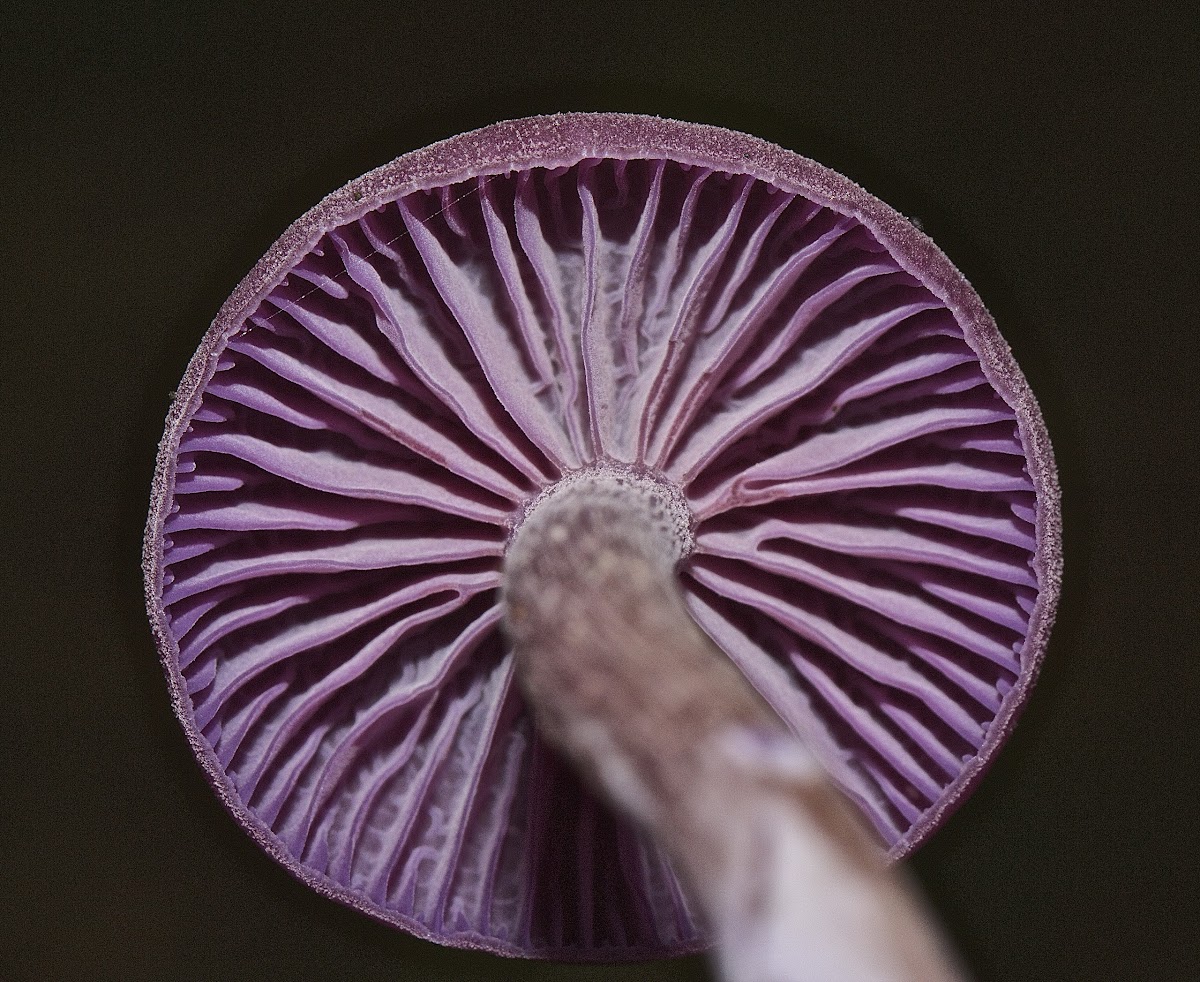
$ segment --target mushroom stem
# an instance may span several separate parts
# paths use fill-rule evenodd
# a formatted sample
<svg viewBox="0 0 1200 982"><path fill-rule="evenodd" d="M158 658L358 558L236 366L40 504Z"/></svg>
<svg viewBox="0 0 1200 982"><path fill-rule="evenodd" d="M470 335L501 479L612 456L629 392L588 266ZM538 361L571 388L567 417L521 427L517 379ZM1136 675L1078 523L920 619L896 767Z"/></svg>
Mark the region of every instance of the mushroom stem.
<svg viewBox="0 0 1200 982"><path fill-rule="evenodd" d="M888 868L883 851L817 761L691 618L675 580L678 544L644 492L618 482L603 486L583 482L539 504L519 529L505 560L504 619L517 659L519 678L539 730L605 799L640 823L664 848L715 932L721 974L730 982L800 982L804 980L949 980L962 978L916 895L899 873Z"/></svg>

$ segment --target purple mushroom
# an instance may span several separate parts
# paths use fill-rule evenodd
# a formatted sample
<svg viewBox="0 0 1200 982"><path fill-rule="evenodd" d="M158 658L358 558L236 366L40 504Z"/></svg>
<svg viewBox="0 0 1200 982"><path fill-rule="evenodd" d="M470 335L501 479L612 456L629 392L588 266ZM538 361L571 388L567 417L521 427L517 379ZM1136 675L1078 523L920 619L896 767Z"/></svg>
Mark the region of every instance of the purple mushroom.
<svg viewBox="0 0 1200 982"><path fill-rule="evenodd" d="M693 629L702 675L733 680L728 713L747 724L720 752L791 772L807 765L784 748L797 733L893 859L907 854L941 824L974 785L1009 732L1040 666L1059 590L1061 544L1055 464L1035 400L980 300L946 256L900 215L829 169L744 134L652 118L609 114L542 117L499 124L409 154L337 190L290 228L228 299L191 362L170 412L159 455L143 558L150 614L177 712L196 755L228 810L273 857L318 891L426 939L513 955L606 960L672 955L708 947L714 906L680 848L656 831L642 783L600 733L591 765L575 751L597 735L573 709L613 700L565 637L586 621L622 650L625 627L653 622L644 598L656 590L682 614L637 661L631 733L654 715L636 695L678 682L673 640ZM563 654L556 669L520 668L512 643L525 650ZM546 693L559 684L579 696L570 713ZM599 802L592 787L623 804L637 822ZM663 746L699 747L688 730ZM566 749L588 783L546 743ZM709 706L701 685L687 706Z"/></svg>

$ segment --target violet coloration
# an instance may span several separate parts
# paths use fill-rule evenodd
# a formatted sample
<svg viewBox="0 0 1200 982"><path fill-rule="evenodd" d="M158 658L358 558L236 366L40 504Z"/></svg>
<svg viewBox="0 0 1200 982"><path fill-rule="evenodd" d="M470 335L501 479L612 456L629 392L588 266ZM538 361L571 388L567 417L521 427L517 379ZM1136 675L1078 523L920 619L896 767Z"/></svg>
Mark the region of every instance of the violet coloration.
<svg viewBox="0 0 1200 982"><path fill-rule="evenodd" d="M689 523L676 574L689 614L790 730L811 736L822 763L893 857L905 855L937 827L977 780L1013 725L1045 651L1062 569L1055 466L1037 404L979 298L945 256L897 213L829 169L747 135L653 118L606 114L545 117L500 124L407 155L333 194L286 232L223 307L182 381L162 439L145 546L148 605L179 718L204 769L230 812L277 860L320 892L428 939L515 955L587 959L644 958L703 949L709 941L667 858L634 824L600 804L534 730L501 628L500 587L506 548L541 496L579 475L619 472L660 488Z"/></svg>

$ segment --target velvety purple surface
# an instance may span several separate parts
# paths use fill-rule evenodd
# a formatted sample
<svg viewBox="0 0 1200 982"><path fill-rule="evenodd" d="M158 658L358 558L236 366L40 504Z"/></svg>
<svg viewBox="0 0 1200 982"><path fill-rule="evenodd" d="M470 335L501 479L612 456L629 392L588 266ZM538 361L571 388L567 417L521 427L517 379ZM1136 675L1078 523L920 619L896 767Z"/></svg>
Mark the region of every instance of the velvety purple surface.
<svg viewBox="0 0 1200 982"><path fill-rule="evenodd" d="M181 720L204 767L230 810L274 856L320 891L428 938L512 954L613 959L696 950L706 940L660 853L581 790L532 733L500 634L496 592L506 538L523 505L564 474L604 459L640 466L683 489L696 521L696 547L681 576L694 616L789 723L818 730L834 750L828 764L897 857L922 840L970 787L1010 727L1044 650L1060 578L1058 499L1052 457L1035 402L978 298L940 251L894 212L831 171L745 135L641 116L554 116L497 125L408 155L335 193L289 230L225 305L189 368L163 438L146 543L148 603Z"/></svg>

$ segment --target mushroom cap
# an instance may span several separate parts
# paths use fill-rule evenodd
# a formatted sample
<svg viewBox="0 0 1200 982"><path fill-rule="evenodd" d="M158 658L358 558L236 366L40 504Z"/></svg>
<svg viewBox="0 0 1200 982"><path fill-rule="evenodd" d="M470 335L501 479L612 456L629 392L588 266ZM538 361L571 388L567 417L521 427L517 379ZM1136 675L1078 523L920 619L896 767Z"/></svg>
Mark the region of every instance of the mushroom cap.
<svg viewBox="0 0 1200 982"><path fill-rule="evenodd" d="M908 853L942 823L980 777L1015 722L1046 647L1061 576L1060 503L1051 449L1035 399L977 294L934 244L900 215L837 173L776 146L724 129L639 116L574 114L505 122L410 153L333 193L286 231L220 309L178 388L159 451L143 557L149 612L177 713L195 753L226 808L273 857L317 891L427 939L511 955L606 960L672 955L708 947L705 932L658 849L593 798L539 740L513 681L513 661L500 632L497 596L506 544L531 504L560 482L596 468L624 470L682 497L693 527L679 579L694 617L787 723L819 745L826 764L895 858Z"/></svg>

